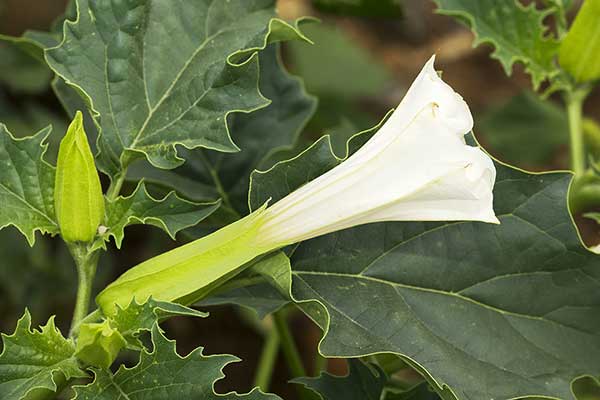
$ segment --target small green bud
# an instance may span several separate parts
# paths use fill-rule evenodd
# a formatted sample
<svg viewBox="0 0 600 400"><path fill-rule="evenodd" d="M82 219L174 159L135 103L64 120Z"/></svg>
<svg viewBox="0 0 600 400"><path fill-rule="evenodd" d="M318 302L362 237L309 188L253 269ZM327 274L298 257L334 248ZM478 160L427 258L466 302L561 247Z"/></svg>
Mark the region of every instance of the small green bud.
<svg viewBox="0 0 600 400"><path fill-rule="evenodd" d="M57 164L55 183L54 196L56 215L61 231L61 235L65 241L70 242L80 241L89 242L95 237L97 230L104 217L104 200L99 177L94 162L94 158L91 151L83 125L83 120L81 112L77 113L60 145Z"/></svg>
<svg viewBox="0 0 600 400"><path fill-rule="evenodd" d="M109 321L106 320L101 323L86 323L81 325L77 342L76 355L79 359L92 366L108 369L118 355L121 349L125 347L127 343L119 331L110 326Z"/></svg>

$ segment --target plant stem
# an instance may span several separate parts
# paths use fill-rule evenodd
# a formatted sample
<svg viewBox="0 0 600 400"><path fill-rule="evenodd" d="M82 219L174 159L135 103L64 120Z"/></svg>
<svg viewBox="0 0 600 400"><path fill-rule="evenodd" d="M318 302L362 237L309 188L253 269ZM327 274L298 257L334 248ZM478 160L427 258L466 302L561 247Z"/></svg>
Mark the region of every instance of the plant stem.
<svg viewBox="0 0 600 400"><path fill-rule="evenodd" d="M278 331L272 326L268 331L266 339L263 347L254 381L255 387L259 387L264 392L268 392L269 387L273 371L277 357L280 343Z"/></svg>
<svg viewBox="0 0 600 400"><path fill-rule="evenodd" d="M72 337L78 328L81 322L88 314L91 297L92 287L99 258L99 251L89 252L85 244L68 244L71 253L75 261L78 274L78 287L75 307L71 324L70 335Z"/></svg>
<svg viewBox="0 0 600 400"><path fill-rule="evenodd" d="M570 140L571 167L576 176L581 176L585 171L585 148L584 146L582 122L583 118L583 103L588 92L588 90L576 89L565 94L565 99L567 110L569 126Z"/></svg>
<svg viewBox="0 0 600 400"><path fill-rule="evenodd" d="M107 199L111 201L115 200L119 195L127 174L127 169L125 169L113 178L109 187L106 194Z"/></svg>
<svg viewBox="0 0 600 400"><path fill-rule="evenodd" d="M307 376L300 355L288 326L286 315L284 311L281 310L274 313L273 317L276 329L280 338L282 349L293 378Z"/></svg>
<svg viewBox="0 0 600 400"><path fill-rule="evenodd" d="M317 349L315 356L314 373L313 375L317 377L323 372L327 372L327 368L328 362L327 358L323 357Z"/></svg>

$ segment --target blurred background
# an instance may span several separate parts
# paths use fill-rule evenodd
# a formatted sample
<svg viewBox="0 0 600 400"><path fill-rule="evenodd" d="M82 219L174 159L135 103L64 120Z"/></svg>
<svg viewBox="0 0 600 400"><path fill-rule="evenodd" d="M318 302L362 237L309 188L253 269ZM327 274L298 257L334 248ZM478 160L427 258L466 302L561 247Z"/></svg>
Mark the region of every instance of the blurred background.
<svg viewBox="0 0 600 400"><path fill-rule="evenodd" d="M435 14L435 4L429 0L278 0L278 11L285 20L307 15L318 17L322 22L307 25L304 30L316 44L288 43L283 48L284 60L290 71L303 78L308 92L320 98L318 108L302 137L305 144L326 133L332 134L336 148L341 154L348 136L374 125L401 100L406 90L427 59L436 54L436 68L443 71L443 77L469 104L475 118L475 134L482 145L498 159L528 170L539 171L568 168L568 130L565 112L555 98L543 103L531 90L530 80L519 65L515 66L512 77L507 77L499 63L489 57L492 49L488 46L472 47L473 37L471 31L451 18ZM41 323L56 313L59 328L67 330L75 296L75 268L60 240L38 236L35 247L31 250L21 235L13 228L0 230L0 331L11 332L26 306L31 310L35 322ZM213 307L207 320L173 319L164 324L169 336L178 340L179 351L184 354L201 345L206 347L206 353L232 353L244 361L226 368L227 378L216 385L219 391L251 389L254 369L263 343L263 325L270 321L260 321L243 310L231 307ZM59 141L68 123L67 115L50 88L51 73L42 63L15 48L0 43L0 119L16 136L28 136L51 123L59 134L53 136ZM110 251L99 266L98 287L102 287L129 267L175 245L168 237L157 229L138 226L129 228L122 252ZM48 30L65 9L67 0L0 0L0 33L17 36L30 29ZM313 365L314 349L322 333L303 315L296 315L292 320L299 345L305 352L307 365ZM274 391L287 399L294 399L294 388L288 384L285 364L280 360L272 386ZM586 104L587 130L598 129L593 121L599 117L600 94L594 93ZM593 245L599 243L597 223L578 217L577 221L587 243ZM344 360L328 360L328 368L331 373L344 374L346 367ZM54 142L47 158L52 159Z"/></svg>

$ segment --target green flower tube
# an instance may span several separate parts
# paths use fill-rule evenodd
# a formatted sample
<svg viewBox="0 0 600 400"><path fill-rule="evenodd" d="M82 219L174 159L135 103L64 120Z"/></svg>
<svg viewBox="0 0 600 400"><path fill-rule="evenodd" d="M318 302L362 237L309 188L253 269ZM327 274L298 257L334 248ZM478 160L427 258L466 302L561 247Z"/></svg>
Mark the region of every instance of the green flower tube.
<svg viewBox="0 0 600 400"><path fill-rule="evenodd" d="M266 253L281 246L277 244L261 244L257 233L263 223L264 207L244 218L231 224L212 234L143 262L122 275L97 296L96 302L106 315L114 314L117 306L124 308L134 299L138 302L143 302L151 297L157 300L191 304L228 277L239 272L241 266Z"/></svg>

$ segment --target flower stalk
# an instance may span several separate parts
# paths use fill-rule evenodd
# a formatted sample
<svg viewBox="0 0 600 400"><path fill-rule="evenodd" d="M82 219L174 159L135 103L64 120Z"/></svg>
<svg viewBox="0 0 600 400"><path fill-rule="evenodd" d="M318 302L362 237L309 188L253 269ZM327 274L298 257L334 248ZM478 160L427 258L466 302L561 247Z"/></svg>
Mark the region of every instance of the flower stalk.
<svg viewBox="0 0 600 400"><path fill-rule="evenodd" d="M576 176L582 176L585 171L585 150L583 134L583 104L587 94L587 90L576 89L565 94L565 100L567 108L568 120L569 125L570 143L571 167Z"/></svg>
<svg viewBox="0 0 600 400"><path fill-rule="evenodd" d="M78 283L75 308L74 309L70 332L70 337L76 333L77 328L88 314L91 298L93 284L99 259L99 252L94 252L90 253L84 244L71 243L68 246L76 265L78 276Z"/></svg>

